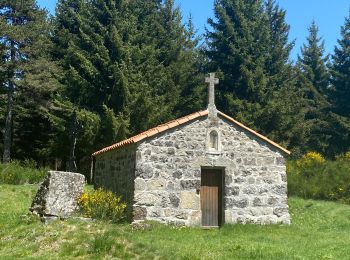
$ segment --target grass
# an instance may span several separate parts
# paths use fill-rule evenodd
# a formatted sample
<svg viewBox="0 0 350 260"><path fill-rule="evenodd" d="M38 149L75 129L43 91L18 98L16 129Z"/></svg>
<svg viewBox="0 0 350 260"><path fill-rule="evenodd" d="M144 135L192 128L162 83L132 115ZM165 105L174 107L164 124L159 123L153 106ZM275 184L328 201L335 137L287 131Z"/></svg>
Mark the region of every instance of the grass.
<svg viewBox="0 0 350 260"><path fill-rule="evenodd" d="M29 206L37 188L35 185L0 185L0 259L26 258L31 259L105 259L109 258L120 259L349 259L348 250L350 246L350 206L331 202L316 201L293 198L289 200L293 224L289 226L228 225L218 230L203 230L199 228L183 228L169 227L153 223L143 230L135 229L126 224L117 225L99 221L85 222L79 220L57 221L45 226L34 216L27 214Z"/></svg>
<svg viewBox="0 0 350 260"><path fill-rule="evenodd" d="M29 184L40 183L43 179L48 169L42 168L37 169L34 161L26 160L28 161L15 161L8 164L0 164L0 184L12 184L16 185L23 184Z"/></svg>

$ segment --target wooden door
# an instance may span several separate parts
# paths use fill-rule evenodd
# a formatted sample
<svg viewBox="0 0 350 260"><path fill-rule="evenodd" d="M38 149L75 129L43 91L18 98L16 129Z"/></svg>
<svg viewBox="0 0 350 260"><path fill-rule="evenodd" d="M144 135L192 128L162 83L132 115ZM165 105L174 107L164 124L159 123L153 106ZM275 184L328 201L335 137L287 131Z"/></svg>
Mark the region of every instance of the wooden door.
<svg viewBox="0 0 350 260"><path fill-rule="evenodd" d="M212 169L202 169L201 182L201 187L200 196L201 200L202 222L202 226L207 227L217 227L221 225L222 221L222 181L223 183L222 174L222 170Z"/></svg>

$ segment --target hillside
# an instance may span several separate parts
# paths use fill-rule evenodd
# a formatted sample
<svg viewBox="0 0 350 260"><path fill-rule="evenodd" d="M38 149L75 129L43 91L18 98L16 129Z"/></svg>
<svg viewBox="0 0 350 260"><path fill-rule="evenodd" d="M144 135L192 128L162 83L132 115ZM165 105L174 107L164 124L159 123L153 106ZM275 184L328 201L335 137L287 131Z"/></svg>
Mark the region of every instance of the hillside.
<svg viewBox="0 0 350 260"><path fill-rule="evenodd" d="M114 258L131 259L234 259L348 259L350 223L350 206L336 203L291 198L289 201L293 224L289 226L265 226L241 225L225 226L219 230L205 230L193 228L178 228L152 224L144 230L136 230L127 225L116 225L96 221L89 223L77 220L55 222L45 226L36 218L27 214L31 199L36 190L36 186L22 186L0 185L0 259L17 257L43 259L71 258L90 259Z"/></svg>

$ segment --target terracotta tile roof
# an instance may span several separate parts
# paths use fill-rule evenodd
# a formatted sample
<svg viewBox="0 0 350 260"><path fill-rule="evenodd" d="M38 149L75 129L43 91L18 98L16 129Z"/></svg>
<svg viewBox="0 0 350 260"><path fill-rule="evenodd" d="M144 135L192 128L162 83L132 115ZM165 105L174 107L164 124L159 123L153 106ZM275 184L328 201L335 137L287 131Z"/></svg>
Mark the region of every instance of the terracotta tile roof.
<svg viewBox="0 0 350 260"><path fill-rule="evenodd" d="M153 136L157 134L168 130L198 118L208 115L208 110L204 111L200 111L189 115L169 122L148 130L130 138L105 148L92 154L94 156L125 146L136 143L146 138ZM222 116L222 117L240 127L275 147L287 154L291 152L266 137L251 129L227 115L219 111L218 110L218 115Z"/></svg>
<svg viewBox="0 0 350 260"><path fill-rule="evenodd" d="M173 128L180 125L198 118L208 115L208 111L206 110L207 111L202 111L194 113L189 115L169 122L148 130L137 135L108 147L104 148L103 149L92 154L94 156L104 153L108 151L112 150L131 144L136 143L144 139Z"/></svg>

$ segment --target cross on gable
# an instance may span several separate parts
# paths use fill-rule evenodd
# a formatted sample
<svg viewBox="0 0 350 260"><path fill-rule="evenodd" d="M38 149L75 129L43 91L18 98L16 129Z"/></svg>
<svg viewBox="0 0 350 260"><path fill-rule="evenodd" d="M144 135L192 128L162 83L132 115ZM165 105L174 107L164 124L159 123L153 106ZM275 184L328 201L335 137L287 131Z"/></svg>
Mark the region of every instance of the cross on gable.
<svg viewBox="0 0 350 260"><path fill-rule="evenodd" d="M219 79L217 78L215 78L215 73L209 73L209 77L207 77L205 78L205 82L209 84L209 88L208 103L208 107L215 107L215 85L219 84Z"/></svg>

